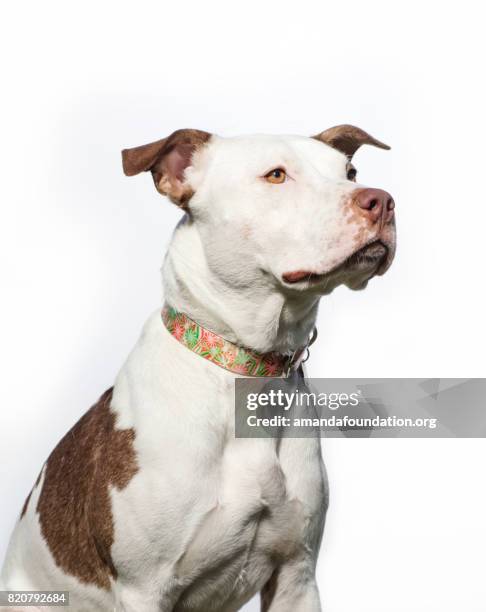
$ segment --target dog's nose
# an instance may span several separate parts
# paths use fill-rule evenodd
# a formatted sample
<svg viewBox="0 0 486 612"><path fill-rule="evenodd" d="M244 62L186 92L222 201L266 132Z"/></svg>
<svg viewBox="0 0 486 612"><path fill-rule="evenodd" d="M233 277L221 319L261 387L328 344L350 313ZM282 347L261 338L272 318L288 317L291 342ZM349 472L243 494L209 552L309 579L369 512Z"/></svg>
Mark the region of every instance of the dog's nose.
<svg viewBox="0 0 486 612"><path fill-rule="evenodd" d="M358 189L353 196L353 202L361 209L365 212L366 216L372 220L372 222L376 222L381 219L386 223L392 220L394 213L395 204L391 195L384 190L371 188Z"/></svg>

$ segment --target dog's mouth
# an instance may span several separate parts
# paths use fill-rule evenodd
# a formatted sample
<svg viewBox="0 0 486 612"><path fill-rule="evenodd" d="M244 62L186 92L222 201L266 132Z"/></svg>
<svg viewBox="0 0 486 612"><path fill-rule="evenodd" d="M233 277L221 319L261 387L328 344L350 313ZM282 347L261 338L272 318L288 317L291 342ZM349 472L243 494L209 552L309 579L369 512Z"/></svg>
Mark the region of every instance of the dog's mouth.
<svg viewBox="0 0 486 612"><path fill-rule="evenodd" d="M389 250L385 244L379 240L378 240L360 249L350 256L342 265L347 268L366 268L371 266L377 268L376 273L379 274L381 268L383 268L386 263Z"/></svg>
<svg viewBox="0 0 486 612"><path fill-rule="evenodd" d="M286 284L295 285L299 283L310 285L315 285L325 281L329 281L333 278L342 277L343 281L352 288L359 288L366 285L367 281L373 276L383 274L388 268L391 262L392 255L388 246L380 240L376 240L361 248L329 271L324 273L318 273L307 270L299 270L283 274L282 279Z"/></svg>

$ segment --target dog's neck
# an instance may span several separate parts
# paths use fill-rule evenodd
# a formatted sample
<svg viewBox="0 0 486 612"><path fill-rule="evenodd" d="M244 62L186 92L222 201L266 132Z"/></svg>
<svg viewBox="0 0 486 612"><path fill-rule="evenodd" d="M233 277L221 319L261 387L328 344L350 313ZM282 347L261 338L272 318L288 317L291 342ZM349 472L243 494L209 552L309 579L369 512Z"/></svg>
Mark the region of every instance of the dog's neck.
<svg viewBox="0 0 486 612"><path fill-rule="evenodd" d="M276 351L282 353L291 352L305 345L314 328L318 305L318 297L309 295L287 296L269 279L267 283L250 283L246 286L230 287L213 273L208 266L204 250L199 237L194 227L186 227L184 223L176 230L165 259L163 267L164 294L166 302L207 329L238 345L262 352Z"/></svg>

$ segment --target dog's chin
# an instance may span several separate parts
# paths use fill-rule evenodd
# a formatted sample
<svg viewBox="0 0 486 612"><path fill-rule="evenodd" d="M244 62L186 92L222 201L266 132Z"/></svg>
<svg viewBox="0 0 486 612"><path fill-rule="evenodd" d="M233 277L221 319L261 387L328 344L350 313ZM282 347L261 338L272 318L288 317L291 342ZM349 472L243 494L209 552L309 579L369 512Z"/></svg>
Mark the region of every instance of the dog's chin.
<svg viewBox="0 0 486 612"><path fill-rule="evenodd" d="M342 283L353 290L361 290L366 287L370 279L377 275L383 274L389 266L391 262L391 256L389 248L382 241L376 241L358 250L346 260L342 266Z"/></svg>
<svg viewBox="0 0 486 612"><path fill-rule="evenodd" d="M361 290L366 287L370 279L377 275L382 275L389 267L393 258L392 249L379 239L361 248L349 256L341 263L328 272L321 274L309 273L305 275L297 273L293 276L288 274L284 279L286 286L292 286L298 289L324 295L329 293L339 285L344 285L353 290Z"/></svg>

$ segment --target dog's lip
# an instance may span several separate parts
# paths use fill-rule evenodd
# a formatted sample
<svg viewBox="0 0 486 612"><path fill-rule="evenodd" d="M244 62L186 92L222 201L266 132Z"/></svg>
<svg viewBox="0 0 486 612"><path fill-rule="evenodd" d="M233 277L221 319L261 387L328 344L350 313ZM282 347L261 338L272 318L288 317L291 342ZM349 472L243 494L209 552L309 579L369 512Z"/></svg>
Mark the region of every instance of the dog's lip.
<svg viewBox="0 0 486 612"><path fill-rule="evenodd" d="M284 273L281 279L288 284L295 284L303 282L313 283L317 283L328 277L332 274L338 271L361 263L378 264L378 266L375 273L380 275L386 271L389 247L380 240L375 239L366 244L328 271L321 273L309 270L300 270Z"/></svg>
<svg viewBox="0 0 486 612"><path fill-rule="evenodd" d="M281 278L287 283L292 284L300 282L304 280L310 281L316 278L316 277L323 276L310 271L302 270L298 270L292 272L284 273Z"/></svg>

